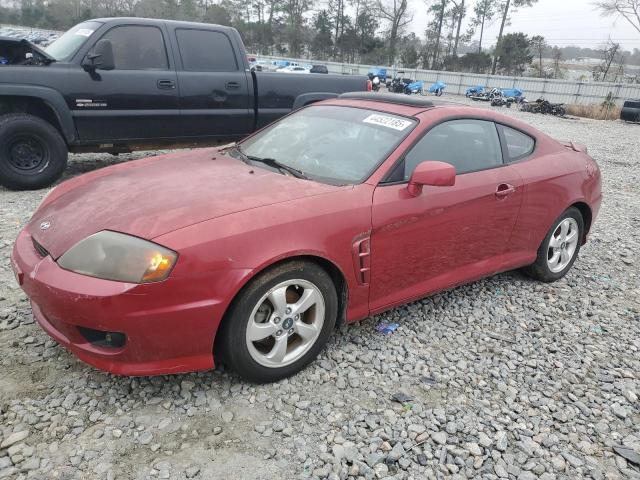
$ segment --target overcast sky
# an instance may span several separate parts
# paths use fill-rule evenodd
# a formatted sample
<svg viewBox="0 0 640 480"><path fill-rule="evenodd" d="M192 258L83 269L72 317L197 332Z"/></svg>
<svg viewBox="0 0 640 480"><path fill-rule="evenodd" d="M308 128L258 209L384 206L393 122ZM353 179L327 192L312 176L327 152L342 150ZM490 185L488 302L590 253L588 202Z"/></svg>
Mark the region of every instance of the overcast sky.
<svg viewBox="0 0 640 480"><path fill-rule="evenodd" d="M544 36L550 44L559 46L574 45L595 48L603 44L609 36L615 41L619 41L625 49L640 48L640 34L622 18L602 17L593 8L591 0L539 0L533 7L521 9L513 14L511 25L504 28L506 33L521 31L531 35L539 34ZM428 17L424 0L409 0L415 13L410 29L423 38ZM495 43L500 24L499 19L494 19L485 34L487 45ZM479 38L479 34L475 34L474 40ZM472 6L475 0L470 0Z"/></svg>

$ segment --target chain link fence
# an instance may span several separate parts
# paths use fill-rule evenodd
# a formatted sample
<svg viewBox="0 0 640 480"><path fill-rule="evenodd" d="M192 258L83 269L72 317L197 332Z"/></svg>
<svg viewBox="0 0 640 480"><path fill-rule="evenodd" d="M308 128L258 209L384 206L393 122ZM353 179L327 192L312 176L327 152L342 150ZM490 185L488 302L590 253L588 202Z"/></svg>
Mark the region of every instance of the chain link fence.
<svg viewBox="0 0 640 480"><path fill-rule="evenodd" d="M640 84L627 84L603 82L580 82L563 80L493 75L424 70L420 69L397 69L405 72L408 77L431 83L442 81L447 84L446 93L464 95L468 88L480 85L487 87L510 88L520 88L529 100L534 100L540 97L544 97L551 102L582 105L600 104L605 101L610 92L615 105L621 106L626 99L640 98ZM320 63L327 66L329 73L340 74L366 75L370 68L377 66L352 64L336 62L316 62L306 59L290 59L281 57L265 56L257 56L262 60L287 60L305 64ZM389 74L396 72L391 67L387 67Z"/></svg>

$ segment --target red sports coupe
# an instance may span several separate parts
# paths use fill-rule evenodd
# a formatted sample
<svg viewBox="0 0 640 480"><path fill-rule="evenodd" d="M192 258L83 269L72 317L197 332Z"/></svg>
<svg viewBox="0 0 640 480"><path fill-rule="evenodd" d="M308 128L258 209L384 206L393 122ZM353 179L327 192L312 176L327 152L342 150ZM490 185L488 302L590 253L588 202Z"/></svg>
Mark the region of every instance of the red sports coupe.
<svg viewBox="0 0 640 480"><path fill-rule="evenodd" d="M31 300L34 317L50 336L88 363L106 371L127 375L151 375L211 369L219 359L250 381L269 382L294 374L317 357L337 324L352 322L447 288L523 266L532 277L547 282L559 279L569 271L589 233L601 202L601 176L598 166L581 145L558 142L526 124L488 110L389 94L352 93L300 109L232 147L181 152L113 166L71 179L50 192L16 241L12 257L16 278Z"/></svg>

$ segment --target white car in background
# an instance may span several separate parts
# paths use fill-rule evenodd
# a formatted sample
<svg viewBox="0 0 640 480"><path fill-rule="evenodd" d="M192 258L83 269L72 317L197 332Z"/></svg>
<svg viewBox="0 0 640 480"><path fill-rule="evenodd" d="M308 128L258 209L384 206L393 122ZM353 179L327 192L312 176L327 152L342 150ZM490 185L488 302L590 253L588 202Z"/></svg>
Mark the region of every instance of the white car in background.
<svg viewBox="0 0 640 480"><path fill-rule="evenodd" d="M310 72L310 67L295 65L289 65L289 66L277 69L276 72L294 73L305 74L309 74Z"/></svg>

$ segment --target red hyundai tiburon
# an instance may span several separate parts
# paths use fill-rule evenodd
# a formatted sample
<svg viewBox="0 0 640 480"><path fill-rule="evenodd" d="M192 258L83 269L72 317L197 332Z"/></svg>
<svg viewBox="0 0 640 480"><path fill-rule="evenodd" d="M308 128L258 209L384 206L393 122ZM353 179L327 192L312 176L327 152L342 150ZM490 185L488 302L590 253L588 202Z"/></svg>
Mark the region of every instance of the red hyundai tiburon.
<svg viewBox="0 0 640 480"><path fill-rule="evenodd" d="M226 150L207 149L177 153L114 166L74 178L58 186L46 197L16 241L12 257L17 279L31 300L34 316L45 331L87 363L110 372L128 375L151 375L211 369L216 356L252 382L269 382L294 374L314 359L322 349L337 323L352 322L432 293L504 271L522 267L533 277L546 282L562 278L572 266L602 203L600 169L580 145L559 142L523 123L491 111L452 104L436 104L411 97L376 94L349 94L303 108Z"/></svg>

